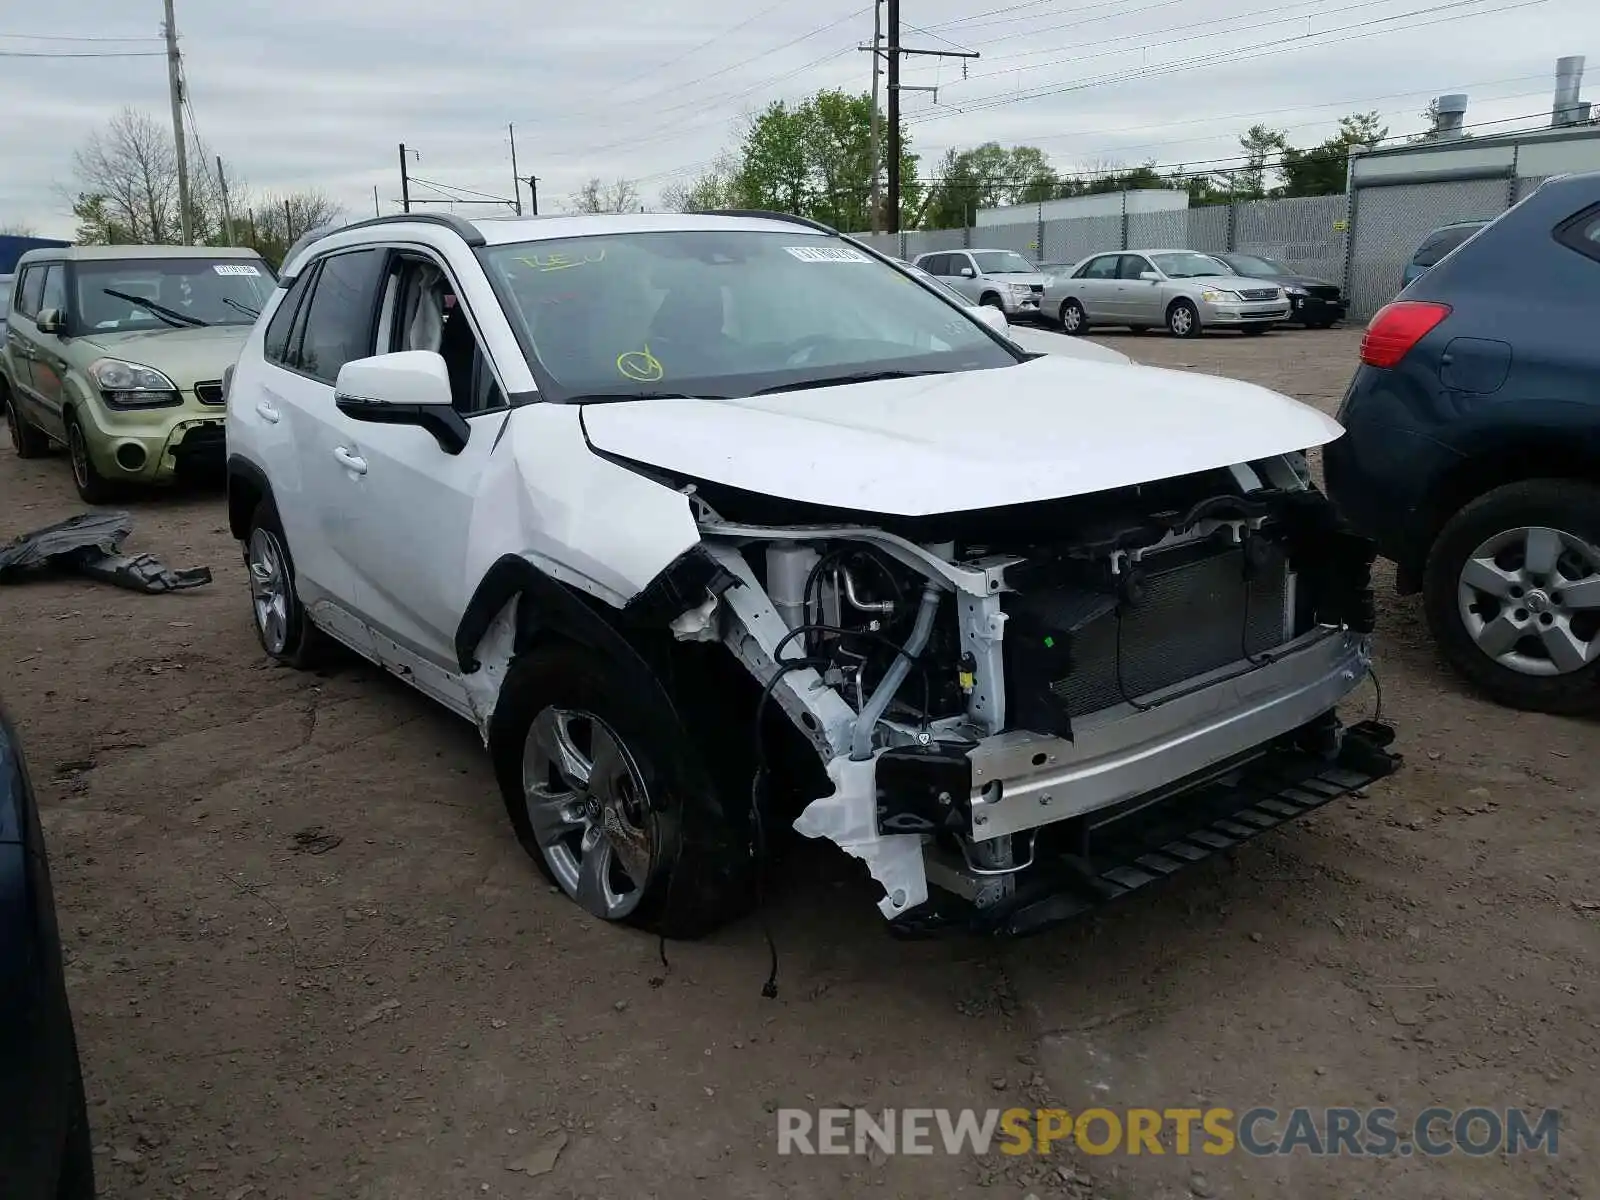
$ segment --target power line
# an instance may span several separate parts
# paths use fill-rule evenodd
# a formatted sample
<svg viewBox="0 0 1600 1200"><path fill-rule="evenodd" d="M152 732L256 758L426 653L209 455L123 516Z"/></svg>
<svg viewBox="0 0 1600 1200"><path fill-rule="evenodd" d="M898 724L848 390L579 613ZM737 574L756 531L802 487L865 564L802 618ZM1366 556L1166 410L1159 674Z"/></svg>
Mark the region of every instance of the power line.
<svg viewBox="0 0 1600 1200"><path fill-rule="evenodd" d="M90 52L58 51L22 51L0 50L0 58L61 59L135 58L140 57L165 57L165 52L160 50L144 51L96 51Z"/></svg>
<svg viewBox="0 0 1600 1200"><path fill-rule="evenodd" d="M1456 9L1488 0L1455 0L1447 3L1379 19L1375 19L1312 34L1277 39L1224 51L1218 51L1132 71L1123 71L1061 85L1048 85L1015 95L985 98L963 106L941 107L940 111L921 114L910 122L915 124L983 111L1031 100L1085 90L1110 83L1118 83L1251 60L1290 47L1297 49L1319 48L1338 43L1486 15L1498 15L1518 9L1544 4L1547 0L1527 0L1495 9L1450 16L1323 41L1310 40L1411 16Z"/></svg>
<svg viewBox="0 0 1600 1200"><path fill-rule="evenodd" d="M513 204L509 198L455 185L436 182L418 177L413 174L409 176L410 182L427 186L443 191L454 191L464 195L477 197L485 200L508 205Z"/></svg>
<svg viewBox="0 0 1600 1200"><path fill-rule="evenodd" d="M44 35L13 33L0 33L0 39L54 42L87 43L160 42L163 38L147 35L132 35L120 37L110 36L86 36Z"/></svg>

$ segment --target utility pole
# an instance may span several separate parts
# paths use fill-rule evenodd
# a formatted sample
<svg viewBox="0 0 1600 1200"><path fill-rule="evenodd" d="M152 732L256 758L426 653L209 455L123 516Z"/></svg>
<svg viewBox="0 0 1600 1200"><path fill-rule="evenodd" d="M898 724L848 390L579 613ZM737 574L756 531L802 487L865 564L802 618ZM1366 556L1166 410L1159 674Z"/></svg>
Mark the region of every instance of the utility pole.
<svg viewBox="0 0 1600 1200"><path fill-rule="evenodd" d="M181 63L174 14L174 0L164 0L165 28L169 77L169 89L174 136L179 193L181 237L184 245L192 245L192 216L186 151L182 117L182 94Z"/></svg>
<svg viewBox="0 0 1600 1200"><path fill-rule="evenodd" d="M407 159L408 151L405 143L399 143L400 176L402 199L402 208L405 213L410 213L409 185ZM416 153L420 160L420 154L414 151L408 153Z"/></svg>
<svg viewBox="0 0 1600 1200"><path fill-rule="evenodd" d="M935 90L930 88L903 88L899 85L901 56L947 57L976 60L981 55L974 51L940 50L903 47L900 42L900 0L886 0L888 25L887 45L887 100L888 146L887 152L888 192L887 206L888 233L900 233L901 185L901 153L900 94L902 90Z"/></svg>
<svg viewBox="0 0 1600 1200"><path fill-rule="evenodd" d="M286 196L283 201L283 205L285 220L285 240L286 252L288 247L292 246L295 239L293 232L290 200Z"/></svg>
<svg viewBox="0 0 1600 1200"><path fill-rule="evenodd" d="M231 246L236 245L229 193L222 160L219 155L216 160L219 187L223 209L224 226L227 244Z"/></svg>
<svg viewBox="0 0 1600 1200"><path fill-rule="evenodd" d="M527 180L530 190L530 215L538 216L538 196L537 189L538 177L530 175Z"/></svg>
<svg viewBox="0 0 1600 1200"><path fill-rule="evenodd" d="M880 61L882 38L881 21L883 0L874 0L874 30L871 51L872 76L871 97L871 172L870 205L871 209L870 228L874 234L880 233L882 217L880 179L881 125L879 111L879 95Z"/></svg>
<svg viewBox="0 0 1600 1200"><path fill-rule="evenodd" d="M379 191L377 185L374 185L373 192L375 217L382 216L379 198Z"/></svg>
<svg viewBox="0 0 1600 1200"><path fill-rule="evenodd" d="M887 112L888 134L887 170L888 176L888 233L900 233L901 181L901 140L899 84L901 49L900 44L900 0L887 0L888 12Z"/></svg>
<svg viewBox="0 0 1600 1200"><path fill-rule="evenodd" d="M520 217L522 213L522 206L520 196L520 178L518 174L514 128L514 124L508 124L508 132L510 139L511 162L513 177L513 194L514 198L513 205L515 213Z"/></svg>

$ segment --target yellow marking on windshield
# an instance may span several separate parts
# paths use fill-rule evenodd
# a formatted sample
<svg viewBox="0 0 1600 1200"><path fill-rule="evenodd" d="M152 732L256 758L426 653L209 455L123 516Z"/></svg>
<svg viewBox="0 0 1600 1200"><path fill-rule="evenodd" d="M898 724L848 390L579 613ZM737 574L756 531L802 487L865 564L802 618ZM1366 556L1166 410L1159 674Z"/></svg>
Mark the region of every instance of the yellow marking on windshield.
<svg viewBox="0 0 1600 1200"><path fill-rule="evenodd" d="M540 272L548 272L569 269L591 263L603 262L606 256L606 251L603 247L597 252L587 252L581 256L553 252L542 258L536 255L518 257L516 261Z"/></svg>
<svg viewBox="0 0 1600 1200"><path fill-rule="evenodd" d="M617 369L624 377L637 382L646 383L659 382L664 376L664 366L651 352L647 343L641 351L623 352L616 360Z"/></svg>

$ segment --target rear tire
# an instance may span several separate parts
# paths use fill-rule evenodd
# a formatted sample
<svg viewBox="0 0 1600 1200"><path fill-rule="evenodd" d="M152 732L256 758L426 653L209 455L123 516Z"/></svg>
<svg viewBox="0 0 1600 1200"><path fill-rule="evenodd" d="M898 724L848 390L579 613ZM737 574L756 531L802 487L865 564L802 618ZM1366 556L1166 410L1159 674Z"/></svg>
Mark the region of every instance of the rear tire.
<svg viewBox="0 0 1600 1200"><path fill-rule="evenodd" d="M253 624L263 649L273 660L302 671L317 666L325 657L329 641L312 622L299 597L295 584L295 570L278 514L270 500L262 500L254 510L243 548L251 590Z"/></svg>
<svg viewBox="0 0 1600 1200"><path fill-rule="evenodd" d="M0 403L5 409L7 426L14 451L21 459L33 459L42 457L49 451L50 443L46 435L25 421L16 407L15 398L4 383L0 381Z"/></svg>
<svg viewBox="0 0 1600 1200"><path fill-rule="evenodd" d="M82 1073L74 1037L73 1095L69 1128L64 1146L61 1166L57 1181L55 1200L95 1200L96 1194L91 1132Z"/></svg>
<svg viewBox="0 0 1600 1200"><path fill-rule="evenodd" d="M114 501L119 493L118 487L102 475L95 466L88 450L86 436L76 415L69 411L65 418L68 456L75 486L81 499L92 506Z"/></svg>
<svg viewBox="0 0 1600 1200"><path fill-rule="evenodd" d="M519 840L546 878L597 919L642 927L675 938L698 938L743 913L750 903L752 878L747 806L722 803L675 714L655 696L631 683L627 673L597 652L558 641L517 656L506 677L491 722L489 742L506 811Z"/></svg>
<svg viewBox="0 0 1600 1200"><path fill-rule="evenodd" d="M1064 332L1072 336L1080 336L1088 331L1088 320L1085 312L1079 303L1072 298L1063 302L1059 311L1060 321Z"/></svg>
<svg viewBox="0 0 1600 1200"><path fill-rule="evenodd" d="M1446 523L1431 547L1424 570L1423 591L1427 620L1444 656L1457 671L1495 701L1513 708L1569 715L1600 711L1600 488L1573 480L1543 479L1504 485L1469 503Z"/></svg>
<svg viewBox="0 0 1600 1200"><path fill-rule="evenodd" d="M1192 338L1200 336L1202 330L1199 314L1192 302L1179 298L1168 307L1166 322L1168 329L1175 338Z"/></svg>

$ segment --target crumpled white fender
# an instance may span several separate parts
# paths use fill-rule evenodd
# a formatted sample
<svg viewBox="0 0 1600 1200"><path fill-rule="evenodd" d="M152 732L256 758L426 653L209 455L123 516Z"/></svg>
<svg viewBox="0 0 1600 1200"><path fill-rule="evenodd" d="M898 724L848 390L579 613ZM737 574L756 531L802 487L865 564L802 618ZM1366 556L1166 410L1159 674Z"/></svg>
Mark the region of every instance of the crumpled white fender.
<svg viewBox="0 0 1600 1200"><path fill-rule="evenodd" d="M836 789L832 794L813 801L793 824L796 831L811 838L825 837L866 864L873 878L884 887L886 895L877 903L883 917L891 919L927 901L928 895L921 836L904 834L882 835L877 832L874 760L855 761L843 756L832 759L825 768Z"/></svg>

